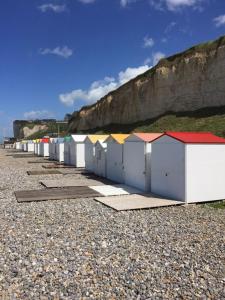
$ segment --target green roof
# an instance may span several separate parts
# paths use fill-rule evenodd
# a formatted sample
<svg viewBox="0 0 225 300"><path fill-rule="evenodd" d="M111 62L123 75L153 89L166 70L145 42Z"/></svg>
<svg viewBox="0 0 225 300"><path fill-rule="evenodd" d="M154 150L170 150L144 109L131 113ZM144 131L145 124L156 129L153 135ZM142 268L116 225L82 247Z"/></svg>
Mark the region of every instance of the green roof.
<svg viewBox="0 0 225 300"><path fill-rule="evenodd" d="M72 138L71 136L68 136L64 137L64 142L70 142Z"/></svg>

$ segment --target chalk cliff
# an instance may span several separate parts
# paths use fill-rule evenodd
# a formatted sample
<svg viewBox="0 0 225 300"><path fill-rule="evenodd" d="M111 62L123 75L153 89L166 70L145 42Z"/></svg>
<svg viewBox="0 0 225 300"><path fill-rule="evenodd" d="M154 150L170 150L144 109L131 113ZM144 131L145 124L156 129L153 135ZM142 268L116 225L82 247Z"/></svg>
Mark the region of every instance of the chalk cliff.
<svg viewBox="0 0 225 300"><path fill-rule="evenodd" d="M26 138L36 133L36 132L43 131L48 129L48 125L45 123L43 124L40 120L39 122L35 121L36 122L20 120L16 120L13 124L14 137L18 139L21 139Z"/></svg>
<svg viewBox="0 0 225 300"><path fill-rule="evenodd" d="M222 37L215 41L193 47L184 52L175 55L161 60L155 67L125 84L116 90L110 93L91 106L83 107L79 112L75 112L70 120L69 127L69 132L86 131L96 128L100 128L112 124L129 124L157 117L168 112L175 112L192 111L206 107L213 107L225 105L225 37Z"/></svg>

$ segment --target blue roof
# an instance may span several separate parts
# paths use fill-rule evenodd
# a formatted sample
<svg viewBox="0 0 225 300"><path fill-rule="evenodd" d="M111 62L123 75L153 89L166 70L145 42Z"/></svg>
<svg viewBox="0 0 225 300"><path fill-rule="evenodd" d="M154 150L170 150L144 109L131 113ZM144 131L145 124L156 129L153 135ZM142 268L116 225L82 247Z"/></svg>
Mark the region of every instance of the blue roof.
<svg viewBox="0 0 225 300"><path fill-rule="evenodd" d="M57 141L57 143L64 143L64 138L58 138Z"/></svg>

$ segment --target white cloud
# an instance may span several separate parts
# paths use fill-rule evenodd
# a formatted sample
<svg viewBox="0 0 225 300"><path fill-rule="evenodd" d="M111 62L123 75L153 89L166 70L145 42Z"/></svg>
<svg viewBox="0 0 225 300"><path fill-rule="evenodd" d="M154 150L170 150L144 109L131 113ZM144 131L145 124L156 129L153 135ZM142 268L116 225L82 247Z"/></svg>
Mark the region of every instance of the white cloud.
<svg viewBox="0 0 225 300"><path fill-rule="evenodd" d="M177 24L177 23L173 21L171 22L167 25L167 26L164 31L165 34L167 34L173 30L173 29Z"/></svg>
<svg viewBox="0 0 225 300"><path fill-rule="evenodd" d="M165 57L165 54L159 51L157 52L152 53L152 56L145 59L144 64L152 64L154 66L163 58Z"/></svg>
<svg viewBox="0 0 225 300"><path fill-rule="evenodd" d="M120 4L122 7L126 7L130 4L135 2L138 0L120 0Z"/></svg>
<svg viewBox="0 0 225 300"><path fill-rule="evenodd" d="M128 68L124 71L119 72L117 80L115 78L111 77L106 77L102 80L93 82L88 90L84 90L80 89L74 90L68 93L62 94L59 95L59 99L64 105L71 106L78 100L82 100L88 103L88 104L96 102L98 100L110 92L114 90L120 86L124 84L133 78L143 73L149 69L149 65L145 65L135 68Z"/></svg>
<svg viewBox="0 0 225 300"><path fill-rule="evenodd" d="M84 4L88 4L93 3L97 0L80 0L78 1Z"/></svg>
<svg viewBox="0 0 225 300"><path fill-rule="evenodd" d="M53 49L46 48L44 49L40 49L39 52L41 55L49 55L47 54L56 55L62 57L66 59L73 55L73 50L66 46L62 47L58 47L60 46L57 47Z"/></svg>
<svg viewBox="0 0 225 300"><path fill-rule="evenodd" d="M148 65L152 63L152 58L151 57L147 57L144 61L144 65Z"/></svg>
<svg viewBox="0 0 225 300"><path fill-rule="evenodd" d="M214 23L215 22L216 27L219 27L225 25L225 15L221 15L213 19Z"/></svg>
<svg viewBox="0 0 225 300"><path fill-rule="evenodd" d="M205 0L150 0L150 4L156 9L161 10L167 9L171 11L174 11L187 7L199 8L199 5Z"/></svg>
<svg viewBox="0 0 225 300"><path fill-rule="evenodd" d="M47 4L40 5L38 8L40 11L44 13L48 11L52 11L56 13L60 13L66 11L67 9L66 5L58 5L50 3L45 3Z"/></svg>
<svg viewBox="0 0 225 300"><path fill-rule="evenodd" d="M159 51L154 53L153 52L152 58L152 62L153 66L157 64L161 59L165 57L165 54Z"/></svg>
<svg viewBox="0 0 225 300"><path fill-rule="evenodd" d="M155 43L153 39L154 38L151 38L147 36L144 37L144 42L143 47L145 48L149 48L153 47Z"/></svg>
<svg viewBox="0 0 225 300"><path fill-rule="evenodd" d="M33 111L25 112L24 115L25 118L30 120L35 119L52 118L54 117L54 113L51 112L46 110L40 110L36 111L32 110Z"/></svg>

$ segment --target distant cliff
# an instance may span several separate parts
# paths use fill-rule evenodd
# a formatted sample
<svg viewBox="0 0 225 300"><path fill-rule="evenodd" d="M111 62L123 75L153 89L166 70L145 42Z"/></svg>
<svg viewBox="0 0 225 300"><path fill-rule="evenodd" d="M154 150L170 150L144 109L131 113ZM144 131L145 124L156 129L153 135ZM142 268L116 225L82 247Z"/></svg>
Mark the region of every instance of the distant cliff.
<svg viewBox="0 0 225 300"><path fill-rule="evenodd" d="M21 139L26 138L40 131L44 131L48 130L48 124L53 121L55 122L55 120L44 121L38 120L34 121L20 120L16 120L13 122L13 126L14 136L16 139Z"/></svg>
<svg viewBox="0 0 225 300"><path fill-rule="evenodd" d="M155 67L140 75L104 97L94 104L90 106L83 107L79 112L75 112L69 123L69 132L86 131L96 128L101 128L113 124L130 124L149 119L156 118L169 112L178 112L193 111L208 107L217 107L225 105L225 37L222 37L215 41L195 46L186 51L161 60Z"/></svg>

